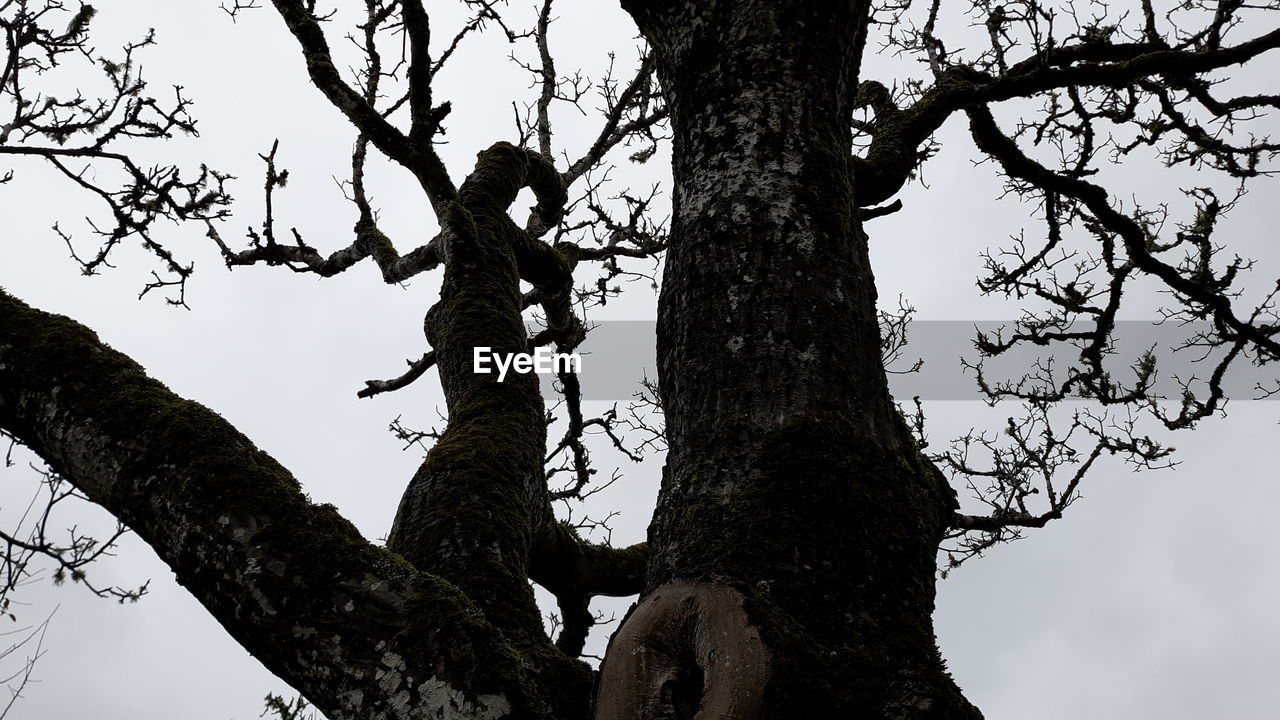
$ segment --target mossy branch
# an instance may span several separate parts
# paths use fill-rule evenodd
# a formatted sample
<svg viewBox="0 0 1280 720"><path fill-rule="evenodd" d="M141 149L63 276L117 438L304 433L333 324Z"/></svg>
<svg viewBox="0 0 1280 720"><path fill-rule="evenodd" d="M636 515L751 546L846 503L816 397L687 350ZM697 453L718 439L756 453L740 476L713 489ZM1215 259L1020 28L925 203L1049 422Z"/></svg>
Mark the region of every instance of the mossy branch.
<svg viewBox="0 0 1280 720"><path fill-rule="evenodd" d="M34 309L0 290L0 427L27 445L87 496L132 528L173 569L177 578L246 649L331 717L426 718L445 708L428 696L485 697L490 705L507 704L519 717L545 717L544 705L524 679L521 659L469 600L452 585L414 569L397 555L371 544L331 506L311 504L287 471L219 416L200 404L177 397L129 358L103 344L92 331L71 320ZM396 698L407 691L426 700L408 710Z"/></svg>

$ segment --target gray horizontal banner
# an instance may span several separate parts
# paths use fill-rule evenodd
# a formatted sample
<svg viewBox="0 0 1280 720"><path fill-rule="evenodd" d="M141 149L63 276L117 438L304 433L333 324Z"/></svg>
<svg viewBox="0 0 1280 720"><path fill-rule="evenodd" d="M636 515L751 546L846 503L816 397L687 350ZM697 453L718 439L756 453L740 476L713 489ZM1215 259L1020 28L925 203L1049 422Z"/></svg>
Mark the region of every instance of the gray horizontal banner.
<svg viewBox="0 0 1280 720"><path fill-rule="evenodd" d="M890 367L889 383L894 396L904 402L917 395L923 400L983 400L972 371L965 371L959 358L974 362L979 358L973 342L979 330L993 337L1003 326L1006 336L1014 329L1010 321L939 321L917 320L908 324L908 344ZM1196 325L1180 326L1143 321L1119 321L1114 338L1115 353L1106 358L1105 367L1114 383L1130 389L1136 376L1131 369L1145 351L1154 348L1157 371L1154 394L1176 399L1182 396L1177 379L1190 380L1197 395L1206 391L1205 382L1225 352L1220 349L1206 353L1204 347L1173 351L1196 333ZM584 400L625 402L633 399L645 377L656 381L655 328L654 321L608 321L597 324L579 350L581 361L580 377ZM1063 342L1048 348L1025 343L983 363L988 383L1016 381L1032 369L1052 364L1055 382L1061 383L1072 366L1078 364L1079 351ZM1280 375L1280 363L1258 368L1243 354L1234 361L1222 384L1227 396L1237 401L1259 398L1258 386L1274 388ZM919 360L924 361L917 372L905 373Z"/></svg>

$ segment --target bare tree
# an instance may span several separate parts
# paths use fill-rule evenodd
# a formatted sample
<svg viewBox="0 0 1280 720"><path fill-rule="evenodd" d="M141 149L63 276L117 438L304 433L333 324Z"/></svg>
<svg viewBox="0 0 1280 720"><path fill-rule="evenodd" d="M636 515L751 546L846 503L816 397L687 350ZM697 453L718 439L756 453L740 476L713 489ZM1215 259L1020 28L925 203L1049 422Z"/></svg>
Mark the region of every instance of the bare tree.
<svg viewBox="0 0 1280 720"><path fill-rule="evenodd" d="M436 370L448 404L444 430L396 432L431 449L403 495L385 548L365 540L332 506L311 504L289 473L208 408L179 398L73 320L41 312L0 291L0 429L41 456L56 475L147 541L197 599L250 652L330 718L980 718L947 673L935 645L932 618L938 549L955 565L1003 540L1062 517L1097 458L1116 454L1144 467L1166 464L1169 450L1140 431L1140 413L1177 430L1220 412L1233 363L1267 364L1280 356L1274 288L1245 298L1246 258L1226 259L1214 231L1249 182L1268 172L1279 145L1253 132L1280 96L1231 92L1229 70L1275 56L1277 2L1188 1L1166 10L1142 0L1123 11L1098 2L971 2L949 19L940 0L870 3L622 1L647 45L635 72L591 82L555 67L552 0L517 9L491 0L461 0L469 18L443 32L420 0L375 0L331 11L299 0L270 3L297 42L312 83L357 133L345 194L359 214L351 235L322 251L300 231L279 232L273 199L289 179L274 146L263 155L265 216L243 243L226 237L225 173L139 166L127 151L133 142L196 130L180 90L167 103L149 97L134 60L150 36L105 60L86 41L93 10L49 1L0 0L7 49L0 94L11 106L0 132L0 154L41 157L110 210L92 255L59 229L86 273L101 270L122 241L134 237L158 259L153 283L179 305L191 270L162 241L158 219L198 224L231 268L260 265L328 278L368 260L390 284L440 269L443 289L424 319L428 347L402 376L365 382L361 397L397 390ZM937 150L934 134L951 117L964 117L974 146L1044 218L1043 239L990 251L980 290L1028 300L1031 310L1011 328L975 339L986 358L1025 344L1071 349L1065 367L1047 361L1009 382L972 367L989 398L1021 400L1027 411L996 434L971 433L937 455L925 454L922 413L901 410L885 384L886 363L901 354L909 312L879 313L864 224L904 208L896 196ZM644 392L662 418L636 410L585 417L579 377L559 371L560 406L547 410L535 373L475 373L476 347L512 356L547 347L570 354L586 336L583 309L613 298L619 278L651 278L661 255L657 382ZM483 31L504 35L533 81L532 99L514 104L514 141L489 144L459 184L437 154L453 106L433 94L433 80L462 44ZM648 542L624 549L588 542L552 512L552 501L580 499L599 486L587 434L595 432L626 454L660 447L667 460ZM1183 378L1176 398L1158 392L1156 351L1126 362L1115 354L1116 319L1128 288L1154 282L1169 296L1167 320L1199 323L1185 348L1214 358L1208 378ZM430 205L437 228L425 243L389 238L364 182L371 153L407 171ZM1144 160L1194 168L1205 181L1158 209L1129 204L1104 186L1108 166ZM641 163L671 141L671 222L655 219L653 192L602 197L599 178L618 155ZM579 659L593 622L591 597L639 594L597 673ZM56 99L35 89L42 75L73 59L100 66L110 83L105 98ZM586 152L570 157L552 128L553 106L587 104L594 91L603 112ZM891 78L861 77L868 49L896 53L921 67ZM74 564L102 545L43 546L8 535L10 545ZM529 581L548 589L559 603L557 638L545 633ZM349 73L333 39L345 23L360 63ZM970 488L986 511L963 513L953 484ZM1059 402L1084 398L1093 405L1064 419ZM523 190L536 200L527 217L511 212ZM79 167L113 167L119 188ZM234 18L259 3L237 1L225 8ZM559 414L565 434L548 438L548 422ZM301 711L278 698L277 714Z"/></svg>

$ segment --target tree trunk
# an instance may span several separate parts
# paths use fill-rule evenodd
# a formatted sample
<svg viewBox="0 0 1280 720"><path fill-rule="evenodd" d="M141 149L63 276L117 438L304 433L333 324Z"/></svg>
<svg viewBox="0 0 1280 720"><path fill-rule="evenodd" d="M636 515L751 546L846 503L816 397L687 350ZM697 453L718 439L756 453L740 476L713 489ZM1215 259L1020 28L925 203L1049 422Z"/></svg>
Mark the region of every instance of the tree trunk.
<svg viewBox="0 0 1280 720"><path fill-rule="evenodd" d="M875 288L849 170L851 116L866 3L812 3L804 1L696 2L624 2L653 48L674 131L674 217L659 309L658 366L670 448L650 537L652 554L644 595L613 641L602 670L596 718L974 718L980 715L959 693L938 656L932 628L936 548L955 503L951 490L915 447L889 396L880 355Z"/></svg>

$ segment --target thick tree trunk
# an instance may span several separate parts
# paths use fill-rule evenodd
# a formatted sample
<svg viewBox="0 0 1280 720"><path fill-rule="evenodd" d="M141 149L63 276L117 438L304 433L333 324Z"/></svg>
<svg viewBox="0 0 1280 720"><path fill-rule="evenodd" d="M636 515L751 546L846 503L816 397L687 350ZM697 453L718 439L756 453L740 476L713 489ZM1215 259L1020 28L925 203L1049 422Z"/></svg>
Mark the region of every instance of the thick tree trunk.
<svg viewBox="0 0 1280 720"><path fill-rule="evenodd" d="M636 2L624 2L654 51L674 130L674 220L659 309L659 370L670 448L650 537L652 553L645 595L615 638L604 665L597 718L971 718L980 716L962 697L938 658L932 628L936 547L955 501L947 485L917 451L890 400L880 357L875 288L849 171L851 106L857 85L859 23L865 22L866 4L770 0L743 2Z"/></svg>

